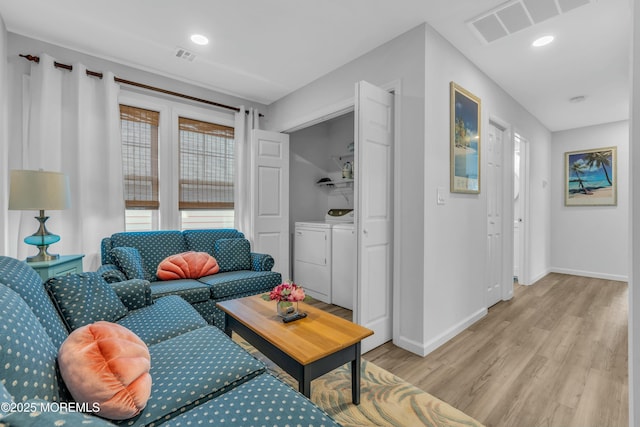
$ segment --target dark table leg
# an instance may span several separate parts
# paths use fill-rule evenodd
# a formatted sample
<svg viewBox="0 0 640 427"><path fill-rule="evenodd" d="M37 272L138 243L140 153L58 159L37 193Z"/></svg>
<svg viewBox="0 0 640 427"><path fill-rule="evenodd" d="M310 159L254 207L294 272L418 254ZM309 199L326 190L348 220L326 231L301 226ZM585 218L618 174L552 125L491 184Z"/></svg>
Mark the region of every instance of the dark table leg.
<svg viewBox="0 0 640 427"><path fill-rule="evenodd" d="M299 383L299 392L308 398L312 397L311 396L311 377L310 372L309 365L302 367L301 372L301 376L298 381Z"/></svg>
<svg viewBox="0 0 640 427"><path fill-rule="evenodd" d="M360 404L360 396L361 374L361 359L360 355L361 349L361 344L359 341L355 346L355 359L351 362L352 376L352 400L353 404L358 405Z"/></svg>
<svg viewBox="0 0 640 427"><path fill-rule="evenodd" d="M232 337L232 327L230 323L231 322L230 320L231 316L225 314L225 319L224 332L230 337Z"/></svg>

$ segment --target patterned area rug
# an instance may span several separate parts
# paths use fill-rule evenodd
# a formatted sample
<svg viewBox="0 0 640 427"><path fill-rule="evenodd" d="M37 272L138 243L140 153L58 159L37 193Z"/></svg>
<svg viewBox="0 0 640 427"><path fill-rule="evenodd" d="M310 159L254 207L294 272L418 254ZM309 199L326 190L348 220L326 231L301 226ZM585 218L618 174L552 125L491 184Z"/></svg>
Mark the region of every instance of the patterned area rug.
<svg viewBox="0 0 640 427"><path fill-rule="evenodd" d="M482 427L482 424L455 408L372 363L362 359L361 402L357 407L351 403L351 380L350 365L345 365L313 381L311 385L312 394L311 400L322 408L338 422L345 427L367 426L393 426L468 427L466 426ZM297 382L235 333L234 340L266 364L271 372L297 390Z"/></svg>

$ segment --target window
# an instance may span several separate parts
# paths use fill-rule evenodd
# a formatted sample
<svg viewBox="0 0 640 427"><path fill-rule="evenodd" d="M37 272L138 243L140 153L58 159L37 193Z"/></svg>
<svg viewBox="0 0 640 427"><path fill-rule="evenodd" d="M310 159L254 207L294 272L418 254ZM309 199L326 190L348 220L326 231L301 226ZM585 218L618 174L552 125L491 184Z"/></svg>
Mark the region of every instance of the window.
<svg viewBox="0 0 640 427"><path fill-rule="evenodd" d="M197 120L179 117L179 160L180 168L179 191L179 208L181 212L181 229L216 228L233 228L234 221L234 128Z"/></svg>
<svg viewBox="0 0 640 427"><path fill-rule="evenodd" d="M180 168L179 191L179 209L233 209L234 205L234 128L181 117L179 117L179 158Z"/></svg>
<svg viewBox="0 0 640 427"><path fill-rule="evenodd" d="M221 113L138 94L123 92L120 96L121 128L125 201L125 231L141 231L163 229L225 228L234 228L234 185L235 151L233 115Z"/></svg>
<svg viewBox="0 0 640 427"><path fill-rule="evenodd" d="M120 110L123 165L125 209L158 209L159 205L158 190L158 135L159 113L157 112L131 106L121 105Z"/></svg>

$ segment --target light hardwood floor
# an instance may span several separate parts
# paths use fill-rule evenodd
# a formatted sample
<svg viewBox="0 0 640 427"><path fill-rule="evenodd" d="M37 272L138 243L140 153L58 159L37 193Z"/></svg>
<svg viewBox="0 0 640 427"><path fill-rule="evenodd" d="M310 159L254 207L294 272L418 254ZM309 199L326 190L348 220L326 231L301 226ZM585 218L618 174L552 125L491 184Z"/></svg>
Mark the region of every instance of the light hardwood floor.
<svg viewBox="0 0 640 427"><path fill-rule="evenodd" d="M514 285L514 299L494 305L487 316L426 357L422 358L388 343L367 353L363 357L463 411L489 427L505 426L618 427L628 426L627 283L558 274L551 274L531 286ZM336 314L350 318L350 311L328 306Z"/></svg>

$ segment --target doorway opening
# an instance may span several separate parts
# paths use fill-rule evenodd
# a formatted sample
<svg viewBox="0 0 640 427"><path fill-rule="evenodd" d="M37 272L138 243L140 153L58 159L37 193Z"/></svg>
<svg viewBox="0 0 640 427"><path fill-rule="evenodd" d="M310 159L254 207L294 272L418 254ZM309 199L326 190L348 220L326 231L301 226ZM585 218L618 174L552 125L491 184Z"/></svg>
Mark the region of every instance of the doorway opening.
<svg viewBox="0 0 640 427"><path fill-rule="evenodd" d="M513 185L514 189L513 208L513 278L514 282L522 285L526 285L530 284L529 274L528 241L529 237L528 232L529 200L529 144L527 140L517 133L514 133L514 140Z"/></svg>
<svg viewBox="0 0 640 427"><path fill-rule="evenodd" d="M353 172L356 165L354 145L354 109L347 112L289 133L290 143L290 193L289 212L291 236L291 263L293 280L304 287L307 294L312 297L315 306L349 320L353 320L353 303L357 281L356 272L357 268L355 222L355 180Z"/></svg>
<svg viewBox="0 0 640 427"><path fill-rule="evenodd" d="M361 80L356 85L356 95L354 99L340 102L326 108L310 117L306 117L283 131L290 134L331 119L353 112L353 133L354 151L351 166L353 193L352 201L343 194L339 196L348 204L353 202L356 247L354 252L356 269L356 285L353 296L353 321L373 330L375 334L362 342L362 353L393 339L393 296L396 292L397 259L394 229L396 219L393 214L397 169L395 165L397 147L399 115L400 81L395 81L383 87L377 87ZM342 176L349 156L338 156L341 180L350 179ZM294 231L291 240L294 247L292 252L295 278L296 238L298 234ZM350 142L346 142L348 153ZM338 182L330 182L336 187ZM374 294L379 297L370 298Z"/></svg>

